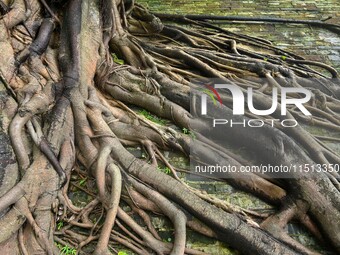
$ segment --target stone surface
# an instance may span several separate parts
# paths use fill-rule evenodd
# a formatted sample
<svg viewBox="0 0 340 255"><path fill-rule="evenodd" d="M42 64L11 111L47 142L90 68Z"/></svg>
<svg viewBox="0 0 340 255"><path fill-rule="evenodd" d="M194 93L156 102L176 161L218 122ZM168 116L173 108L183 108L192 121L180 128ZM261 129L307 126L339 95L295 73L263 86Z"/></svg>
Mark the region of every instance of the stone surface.
<svg viewBox="0 0 340 255"><path fill-rule="evenodd" d="M190 0L186 1L176 0L167 1L157 0L139 0L140 3L148 5L151 11L187 14L200 14L198 13L236 16L286 18L299 19L320 20L329 17L333 17L326 22L340 24L340 2L337 0L317 0L313 1L291 0L249 0L245 1L225 0ZM307 59L321 61L334 67L340 72L340 36L325 29L301 25L270 24L252 24L248 25L242 24L228 24L228 28L232 31L268 39L281 48L290 50L304 56Z"/></svg>

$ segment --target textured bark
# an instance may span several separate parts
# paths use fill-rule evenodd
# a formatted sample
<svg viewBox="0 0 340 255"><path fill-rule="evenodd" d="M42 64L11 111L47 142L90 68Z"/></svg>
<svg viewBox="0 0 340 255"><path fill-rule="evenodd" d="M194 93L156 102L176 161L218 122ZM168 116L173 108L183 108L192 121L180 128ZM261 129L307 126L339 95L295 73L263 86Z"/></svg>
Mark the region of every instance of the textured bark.
<svg viewBox="0 0 340 255"><path fill-rule="evenodd" d="M186 247L186 232L189 227L202 234L221 240L244 254L319 254L294 240L285 231L285 226L295 218L318 238L329 241L336 252L340 252L340 216L339 175L330 173L304 174L293 173L280 181L273 176L228 174L219 179L280 207L273 215L264 215L228 204L189 186L177 176L176 170L163 155L161 150L179 151L189 156L191 148L195 147L199 158L206 163L232 164L240 167L252 160L251 153L257 156L255 162L288 165L340 163L340 157L301 126L291 131L266 125L261 128L216 128L214 134L208 138L209 124L206 120L195 119L190 112L190 107L199 108L190 99L191 93L199 95L201 88L189 81L193 78L215 78L244 85L247 75L254 77L253 85L258 86L254 102L257 107L266 109L270 103L270 86L311 86L319 90L313 93L313 103L307 106L318 116L316 123L324 128L339 130L338 81L336 70L325 64L308 61L294 54L276 48L264 40L234 34L194 17L171 16L176 23L186 22L191 28L166 24L133 1L108 0L32 1L15 0L10 6L8 1L0 1L0 49L3 54L0 65L0 250L5 254L60 254L54 242L76 248L81 254L83 246L97 240L93 254L111 254L109 247L116 241L139 254L207 254ZM162 242L150 219L151 212L168 217L173 224L175 240L172 244ZM83 208L76 207L68 197L68 190L74 186L88 193L94 199ZM180 129L160 125L138 115L131 108L132 104L170 121ZM223 96L223 105L208 117L224 116L237 121L249 120L246 116L232 116L229 96ZM243 157L224 147L218 137L226 132L229 145L234 148L246 147L249 158ZM145 160L137 158L127 150L129 146L142 146L149 157ZM75 172L83 177L82 181L95 179L94 186L83 186L71 179ZM332 74L329 78L314 71L306 65L317 66ZM195 140L177 130L183 129L197 132ZM132 208L131 214L126 214L120 207L123 200ZM166 174L158 170L158 164L166 165L172 174ZM304 118L290 108L287 118ZM144 220L147 229L135 221L136 214ZM261 84L258 78L267 79L267 84ZM282 62L281 54L287 55L286 62ZM77 232L75 226L89 231ZM264 52L254 52L259 46ZM271 117L280 117L276 111ZM67 226L55 227L62 222Z"/></svg>

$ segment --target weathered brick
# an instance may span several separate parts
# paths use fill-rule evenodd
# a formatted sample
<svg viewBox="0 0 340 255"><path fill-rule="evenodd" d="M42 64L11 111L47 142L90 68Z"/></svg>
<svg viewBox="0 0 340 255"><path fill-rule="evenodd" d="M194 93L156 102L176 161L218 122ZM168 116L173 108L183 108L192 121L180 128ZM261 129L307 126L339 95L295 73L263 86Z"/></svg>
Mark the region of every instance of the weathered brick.
<svg viewBox="0 0 340 255"><path fill-rule="evenodd" d="M150 0L138 0L142 3L148 3L151 10L160 11L164 12L166 10L173 13L209 13L219 15L234 15L254 17L265 17L319 20L324 18L333 17L326 22L336 24L340 24L340 9L339 0L243 0L239 1L233 0L191 0L186 1L174 0L170 1ZM228 24L224 26L231 31L261 37L273 41L278 47L290 50L308 59L319 60L329 63L340 71L339 55L340 47L340 37L336 34L324 29L301 24L279 24L260 23L251 25L239 24Z"/></svg>

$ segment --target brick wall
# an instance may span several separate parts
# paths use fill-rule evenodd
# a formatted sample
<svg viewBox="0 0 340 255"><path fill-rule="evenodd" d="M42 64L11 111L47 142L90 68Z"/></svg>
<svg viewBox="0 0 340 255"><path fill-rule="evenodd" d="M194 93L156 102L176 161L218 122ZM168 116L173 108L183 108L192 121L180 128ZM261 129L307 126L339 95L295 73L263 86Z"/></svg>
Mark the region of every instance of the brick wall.
<svg viewBox="0 0 340 255"><path fill-rule="evenodd" d="M198 13L222 15L257 16L258 17L274 17L300 19L315 19L319 20L329 17L333 17L327 22L340 24L340 0L318 0L314 1L288 0L246 0L242 1L222 0L171 0L167 1L157 0L139 0L140 3L147 4L152 11L172 13ZM321 28L312 27L307 25L286 24L229 24L228 28L233 31L261 37L272 41L276 45L282 48L290 50L305 57L306 59L320 61L331 65L340 71L340 35Z"/></svg>

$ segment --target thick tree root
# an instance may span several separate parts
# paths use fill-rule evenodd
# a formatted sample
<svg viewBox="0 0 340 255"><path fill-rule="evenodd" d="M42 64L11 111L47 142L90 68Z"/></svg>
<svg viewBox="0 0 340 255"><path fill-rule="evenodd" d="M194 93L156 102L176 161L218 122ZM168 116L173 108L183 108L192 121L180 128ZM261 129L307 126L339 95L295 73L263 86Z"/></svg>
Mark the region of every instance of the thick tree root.
<svg viewBox="0 0 340 255"><path fill-rule="evenodd" d="M214 135L208 138L205 131L209 125L205 120L196 120L194 110L200 108L196 100L190 100L190 95L199 96L202 88L191 82L193 78L219 78L222 82L238 84L244 91L250 85L254 90L253 104L260 109L270 109L272 88L293 87L312 87L313 100L305 107L313 113L312 124L338 132L340 121L339 99L340 95L338 72L333 68L324 64L305 60L297 55L278 49L266 40L233 33L206 21L209 17L158 15L162 18L175 20L178 25L163 24L161 20L133 1L118 0L110 1L71 0L64 4L51 5L44 1L15 0L11 6L0 0L0 46L4 51L4 61L0 63L1 80L19 105L16 113L12 112L8 132L21 176L12 186L1 189L3 195L0 199L0 250L24 254L59 254L54 242L76 248L80 254L91 241L96 243L93 254L105 255L115 251L114 243L118 243L139 254L195 254L202 255L207 253L186 247L188 227L201 234L223 241L245 254L319 254L290 237L284 230L291 220L296 219L321 241L329 241L336 252L340 252L340 223L339 174L330 171L323 173L290 173L289 178L277 180L275 175L229 173L214 179L227 181L232 185L281 208L272 215L258 213L230 204L191 187L178 175L177 170L163 154L163 150L178 151L189 157L191 148L197 148L196 160L209 164L235 165L238 169L252 161L251 153L255 154L257 162L288 165L340 164L340 156L320 140L338 141L338 137L312 135L304 126L288 129L267 125L259 129L245 128L216 128ZM174 228L174 243L164 243L151 220L152 213L169 218ZM238 121L246 121L253 115L248 112L243 116L232 116L232 99L228 96L222 96L221 104L210 117L225 116ZM194 137L189 135L141 116L131 109L133 104L171 122ZM68 196L68 191L74 187L86 193L94 199L83 208L74 205ZM226 131L231 148L246 147L246 156L237 155L217 140ZM75 183L72 179L74 169L86 180L92 180L97 189ZM137 158L127 150L129 146L141 146L149 156L146 160ZM311 121L293 109L289 109L286 118ZM158 170L158 165L164 165L171 171L168 175ZM312 70L310 66L317 66L333 77ZM16 176L11 167L5 167L5 174ZM276 111L269 117L282 119L280 113ZM120 206L126 203L132 211L128 213ZM324 22L308 22L314 25L324 26ZM190 25L190 29L179 26L183 22ZM269 23L283 20L261 20ZM141 225L135 217L143 219ZM78 232L79 228L87 231Z"/></svg>

